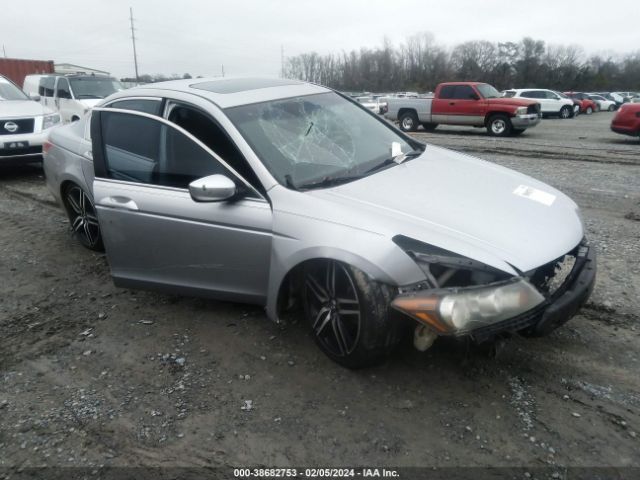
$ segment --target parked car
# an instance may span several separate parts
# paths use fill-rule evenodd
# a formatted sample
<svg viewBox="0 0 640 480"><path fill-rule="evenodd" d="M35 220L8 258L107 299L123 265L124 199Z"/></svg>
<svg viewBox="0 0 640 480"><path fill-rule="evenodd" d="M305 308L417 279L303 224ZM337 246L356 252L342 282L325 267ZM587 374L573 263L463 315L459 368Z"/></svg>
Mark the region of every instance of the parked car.
<svg viewBox="0 0 640 480"><path fill-rule="evenodd" d="M596 102L590 99L588 94L581 92L564 92L564 94L573 99L577 100L580 108L580 113L584 113L590 115L598 109Z"/></svg>
<svg viewBox="0 0 640 480"><path fill-rule="evenodd" d="M602 111L613 111L617 109L617 105L615 101L606 99L605 97L597 94L587 94L589 98L595 102L597 106L597 110Z"/></svg>
<svg viewBox="0 0 640 480"><path fill-rule="evenodd" d="M561 118L570 118L574 116L574 105L572 100L566 97L562 96L551 90L545 89L538 89L530 88L528 89L510 89L503 92L504 96L508 98L525 98L537 101L541 106L541 113L544 115L555 115Z"/></svg>
<svg viewBox="0 0 640 480"><path fill-rule="evenodd" d="M623 92L612 92L622 98L622 103L626 103L630 102L633 98L640 96L640 93L636 92L625 91Z"/></svg>
<svg viewBox="0 0 640 480"><path fill-rule="evenodd" d="M362 97L356 97L356 101L362 105L366 108L377 114L378 113L380 108L377 100L372 97L366 96Z"/></svg>
<svg viewBox="0 0 640 480"><path fill-rule="evenodd" d="M25 90L29 95L37 94L44 105L59 112L64 122L71 122L79 119L102 99L117 91L125 89L117 79L101 75L75 75L30 75L26 77L24 82Z"/></svg>
<svg viewBox="0 0 640 480"><path fill-rule="evenodd" d="M426 130L434 130L439 124L462 125L486 128L489 134L496 136L520 135L527 128L536 126L541 120L540 104L536 101L519 98L505 98L491 85L475 82L440 83L436 88L435 97L429 98L407 99L389 98L386 118L399 122L400 128L404 131L415 131L421 123Z"/></svg>
<svg viewBox="0 0 640 480"><path fill-rule="evenodd" d="M4 76L0 75L0 164L15 163L27 163L41 160L43 142L52 128L60 122L60 116L56 113L40 104L27 96L20 88Z"/></svg>
<svg viewBox="0 0 640 480"><path fill-rule="evenodd" d="M382 115L386 113L388 109L388 103L387 96L385 95L373 95L372 98L377 101L378 107L378 113Z"/></svg>
<svg viewBox="0 0 640 480"><path fill-rule="evenodd" d="M640 137L640 103L634 103L630 102L621 106L614 117L611 123L611 130L617 133L632 136Z"/></svg>
<svg viewBox="0 0 640 480"><path fill-rule="evenodd" d="M467 337L479 342L510 332L544 336L568 320L589 297L595 278L595 253L585 240L585 232L576 203L554 188L504 167L417 141L333 91L321 86L283 79L220 79L174 80L115 93L78 122L53 130L44 163L48 187L67 213L73 231L84 245L95 250L103 246L117 286L147 288L265 305L268 318L278 321L285 312L300 309L317 344L330 358L349 368L363 367L381 360L397 345L407 324L414 330L416 348L425 349L439 336Z"/></svg>

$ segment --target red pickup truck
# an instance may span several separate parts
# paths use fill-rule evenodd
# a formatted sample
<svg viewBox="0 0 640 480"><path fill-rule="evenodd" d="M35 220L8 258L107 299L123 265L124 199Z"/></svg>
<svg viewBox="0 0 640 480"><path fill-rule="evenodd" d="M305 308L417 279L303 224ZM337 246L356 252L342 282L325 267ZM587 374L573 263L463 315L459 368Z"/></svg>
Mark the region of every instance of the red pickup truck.
<svg viewBox="0 0 640 480"><path fill-rule="evenodd" d="M475 82L451 82L438 84L433 98L388 98L388 110L384 117L399 122L400 128L405 131L415 131L421 123L426 130L432 131L440 124L473 126L486 128L489 134L496 136L520 135L525 129L537 125L541 120L540 104L532 100L503 97L492 85Z"/></svg>

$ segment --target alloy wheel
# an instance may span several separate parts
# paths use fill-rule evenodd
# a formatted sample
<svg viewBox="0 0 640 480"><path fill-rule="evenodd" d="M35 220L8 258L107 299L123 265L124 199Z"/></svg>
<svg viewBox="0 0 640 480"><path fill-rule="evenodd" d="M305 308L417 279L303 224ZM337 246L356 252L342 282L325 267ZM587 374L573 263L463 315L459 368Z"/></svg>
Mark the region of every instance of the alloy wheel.
<svg viewBox="0 0 640 480"><path fill-rule="evenodd" d="M82 189L77 186L73 186L67 190L65 198L67 204L72 231L78 236L84 245L91 248L95 248L100 243L100 229L95 209L91 201Z"/></svg>
<svg viewBox="0 0 640 480"><path fill-rule="evenodd" d="M349 355L357 346L361 330L361 316L360 303L354 281L351 274L344 264L332 260L321 263L315 268L307 272L305 280L305 299L312 330L317 342L327 351L336 357L343 357Z"/></svg>

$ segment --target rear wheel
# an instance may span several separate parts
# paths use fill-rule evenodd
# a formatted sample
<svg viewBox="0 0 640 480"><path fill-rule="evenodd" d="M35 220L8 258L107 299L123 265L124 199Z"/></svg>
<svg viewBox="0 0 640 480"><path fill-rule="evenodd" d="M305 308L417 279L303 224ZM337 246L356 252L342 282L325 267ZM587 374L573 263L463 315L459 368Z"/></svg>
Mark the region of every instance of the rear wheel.
<svg viewBox="0 0 640 480"><path fill-rule="evenodd" d="M349 368L361 368L377 364L387 356L398 343L401 329L398 323L389 318L388 311L392 295L391 288L373 280L360 270L335 260L319 260L308 263L305 268L303 292L303 300L305 315L316 343L325 354L337 363Z"/></svg>
<svg viewBox="0 0 640 480"><path fill-rule="evenodd" d="M400 129L406 132L412 132L416 131L419 123L417 115L413 112L405 112L400 116L399 121Z"/></svg>
<svg viewBox="0 0 640 480"><path fill-rule="evenodd" d="M509 117L503 114L496 114L491 116L488 120L486 128L489 134L494 136L498 136L502 137L510 135L512 130L512 125Z"/></svg>
<svg viewBox="0 0 640 480"><path fill-rule="evenodd" d="M77 237L81 244L85 247L92 250L99 251L103 251L103 246L99 224L95 208L90 198L82 188L75 184L70 184L63 190L63 199L73 234Z"/></svg>
<svg viewBox="0 0 640 480"><path fill-rule="evenodd" d="M615 104L613 104L608 107L608 111L613 112L611 111L615 111Z"/></svg>
<svg viewBox="0 0 640 480"><path fill-rule="evenodd" d="M560 118L564 119L568 119L569 118L572 116L572 111L571 107L567 106L563 106L560 111L559 114Z"/></svg>
<svg viewBox="0 0 640 480"><path fill-rule="evenodd" d="M422 125L425 130L430 132L435 131L435 130L438 126L438 124L432 123L422 123Z"/></svg>

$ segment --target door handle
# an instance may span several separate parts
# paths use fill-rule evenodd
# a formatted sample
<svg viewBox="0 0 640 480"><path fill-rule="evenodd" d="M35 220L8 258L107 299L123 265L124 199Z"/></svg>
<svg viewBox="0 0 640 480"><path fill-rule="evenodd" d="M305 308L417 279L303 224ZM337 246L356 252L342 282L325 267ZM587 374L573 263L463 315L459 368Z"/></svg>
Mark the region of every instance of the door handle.
<svg viewBox="0 0 640 480"><path fill-rule="evenodd" d="M126 197L118 196L112 196L103 198L98 202L100 206L119 209L123 209L128 210L135 211L139 210L137 204L131 199Z"/></svg>
<svg viewBox="0 0 640 480"><path fill-rule="evenodd" d="M450 107L451 106L455 105L455 102L449 102Z"/></svg>

